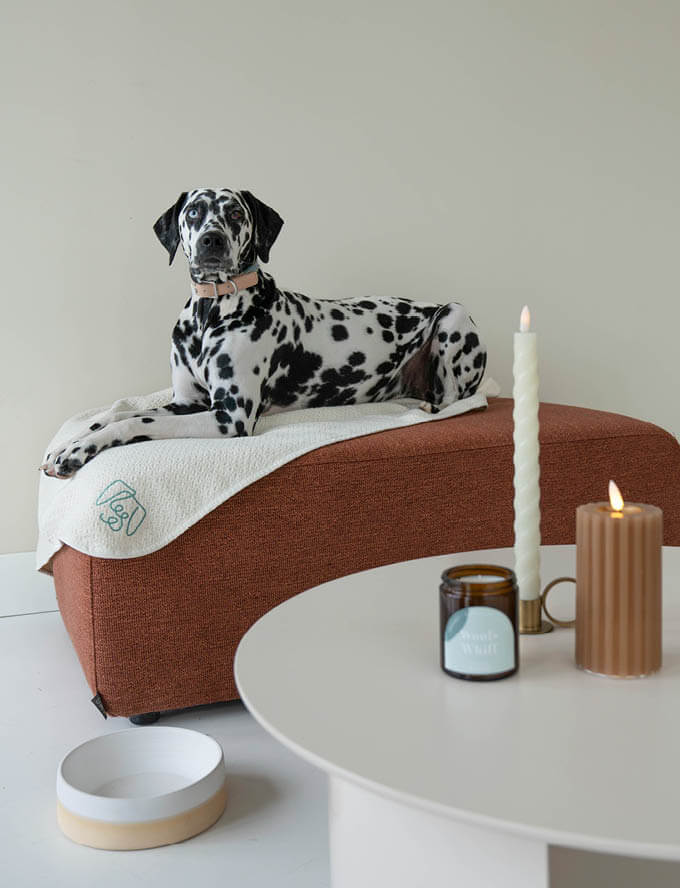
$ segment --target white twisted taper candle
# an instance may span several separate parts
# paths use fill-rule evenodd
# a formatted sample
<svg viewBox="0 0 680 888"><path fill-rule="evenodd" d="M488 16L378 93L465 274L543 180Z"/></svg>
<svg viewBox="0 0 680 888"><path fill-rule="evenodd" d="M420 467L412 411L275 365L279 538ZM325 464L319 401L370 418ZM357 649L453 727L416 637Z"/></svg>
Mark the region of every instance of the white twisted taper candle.
<svg viewBox="0 0 680 888"><path fill-rule="evenodd" d="M520 318L520 331L514 334L513 394L514 400L513 416L514 424L514 546L515 566L520 598L526 600L537 599L540 594L540 497L539 472L538 373L537 344L536 334L530 331L530 311L525 305Z"/></svg>

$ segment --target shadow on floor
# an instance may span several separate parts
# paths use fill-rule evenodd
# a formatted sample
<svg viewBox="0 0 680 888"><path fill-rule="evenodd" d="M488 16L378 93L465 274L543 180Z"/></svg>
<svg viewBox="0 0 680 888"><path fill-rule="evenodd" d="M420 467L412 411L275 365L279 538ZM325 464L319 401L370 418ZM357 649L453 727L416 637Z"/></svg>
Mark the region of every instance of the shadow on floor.
<svg viewBox="0 0 680 888"><path fill-rule="evenodd" d="M612 888L673 888L677 888L680 883L680 863L650 860L602 854L551 846L549 854L550 888Z"/></svg>

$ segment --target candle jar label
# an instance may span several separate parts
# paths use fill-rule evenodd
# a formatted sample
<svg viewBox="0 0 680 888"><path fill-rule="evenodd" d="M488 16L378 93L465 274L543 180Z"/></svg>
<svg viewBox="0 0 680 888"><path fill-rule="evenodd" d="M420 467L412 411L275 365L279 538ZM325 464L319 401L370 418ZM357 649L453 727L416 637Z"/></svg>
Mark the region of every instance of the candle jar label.
<svg viewBox="0 0 680 888"><path fill-rule="evenodd" d="M473 675L490 675L515 669L515 637L512 623L508 617L498 609L484 606L463 607L451 615L446 624L444 639L444 666L448 671Z"/></svg>

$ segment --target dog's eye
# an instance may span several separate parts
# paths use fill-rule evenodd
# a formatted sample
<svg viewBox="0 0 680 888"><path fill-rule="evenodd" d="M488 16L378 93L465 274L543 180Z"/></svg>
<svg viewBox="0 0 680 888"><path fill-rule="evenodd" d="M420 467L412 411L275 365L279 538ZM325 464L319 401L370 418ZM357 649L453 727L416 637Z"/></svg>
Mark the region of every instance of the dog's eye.
<svg viewBox="0 0 680 888"><path fill-rule="evenodd" d="M231 211L229 215L231 220L237 221L241 221L243 218L243 213L240 209L236 209Z"/></svg>
<svg viewBox="0 0 680 888"><path fill-rule="evenodd" d="M199 217L200 211L197 207L191 207L187 212L187 217L191 219L195 219Z"/></svg>

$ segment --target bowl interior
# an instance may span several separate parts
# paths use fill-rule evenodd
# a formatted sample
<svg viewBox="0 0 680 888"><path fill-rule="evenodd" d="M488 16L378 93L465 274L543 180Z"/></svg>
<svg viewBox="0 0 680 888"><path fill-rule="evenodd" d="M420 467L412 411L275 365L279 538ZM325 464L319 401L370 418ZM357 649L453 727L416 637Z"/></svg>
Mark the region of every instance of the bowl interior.
<svg viewBox="0 0 680 888"><path fill-rule="evenodd" d="M109 798L149 798L181 790L208 775L219 765L222 755L221 747L211 738L198 732L177 728L155 726L131 729L101 736L79 746L66 756L61 767L61 774L66 783L75 789L92 795Z"/></svg>

